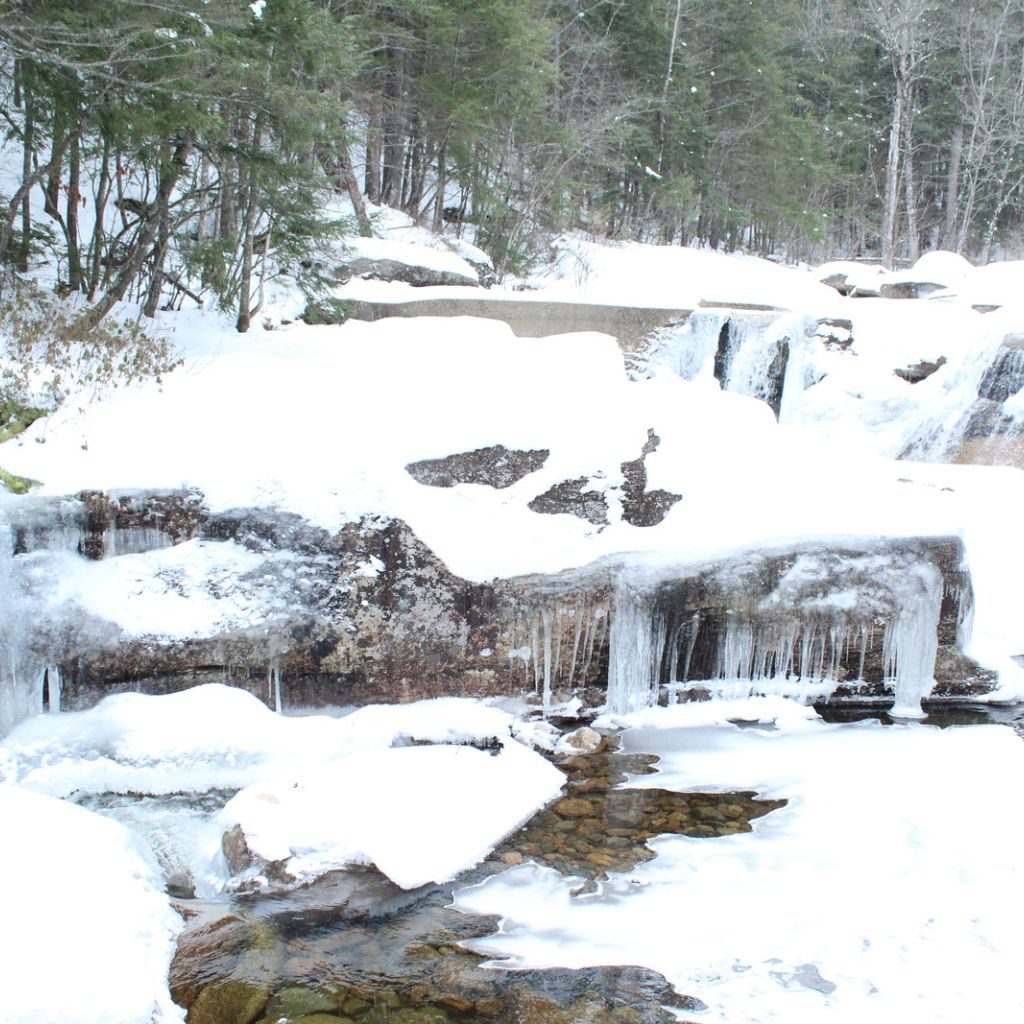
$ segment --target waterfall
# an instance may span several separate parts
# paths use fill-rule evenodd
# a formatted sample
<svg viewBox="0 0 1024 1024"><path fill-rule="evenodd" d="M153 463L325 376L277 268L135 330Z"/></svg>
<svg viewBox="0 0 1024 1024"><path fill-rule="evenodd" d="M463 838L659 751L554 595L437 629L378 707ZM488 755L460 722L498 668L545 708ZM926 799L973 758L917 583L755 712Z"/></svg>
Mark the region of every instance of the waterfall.
<svg viewBox="0 0 1024 1024"><path fill-rule="evenodd" d="M664 366L686 380L717 379L724 390L762 400L781 418L784 405L793 406L804 389L806 361L803 342L813 321L805 317L788 315L771 319L764 316L717 311L693 314L685 323L664 328L654 334L650 346L640 364L648 371Z"/></svg>
<svg viewBox="0 0 1024 1024"><path fill-rule="evenodd" d="M14 556L15 538L9 519L0 512L0 622L0 736L5 734L21 721L42 712L46 663L34 654L31 644L34 617L28 608L23 585Z"/></svg>

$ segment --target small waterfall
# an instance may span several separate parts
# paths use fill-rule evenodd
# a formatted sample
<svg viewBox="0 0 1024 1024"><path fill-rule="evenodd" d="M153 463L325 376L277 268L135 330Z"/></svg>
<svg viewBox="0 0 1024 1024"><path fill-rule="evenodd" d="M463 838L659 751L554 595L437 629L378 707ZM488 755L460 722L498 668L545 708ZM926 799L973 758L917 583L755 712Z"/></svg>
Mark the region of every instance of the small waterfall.
<svg viewBox="0 0 1024 1024"><path fill-rule="evenodd" d="M664 328L654 334L649 348L641 362L648 372L658 367L666 367L685 380L717 379L724 390L762 400L781 418L787 392L797 400L805 385L805 359L803 355L803 341L810 325L818 322L789 315L773 319L757 314L740 315L726 311L695 313L683 324Z"/></svg>

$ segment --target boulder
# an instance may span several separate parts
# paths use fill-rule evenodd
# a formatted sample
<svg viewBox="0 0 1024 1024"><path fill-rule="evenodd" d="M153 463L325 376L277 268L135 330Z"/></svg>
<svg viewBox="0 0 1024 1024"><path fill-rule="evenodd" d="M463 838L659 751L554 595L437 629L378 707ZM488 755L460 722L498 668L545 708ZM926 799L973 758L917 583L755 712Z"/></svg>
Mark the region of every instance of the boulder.
<svg viewBox="0 0 1024 1024"><path fill-rule="evenodd" d="M941 356L935 361L924 360L903 368L898 368L893 371L897 376L911 384L919 383L932 375L946 363L945 357Z"/></svg>

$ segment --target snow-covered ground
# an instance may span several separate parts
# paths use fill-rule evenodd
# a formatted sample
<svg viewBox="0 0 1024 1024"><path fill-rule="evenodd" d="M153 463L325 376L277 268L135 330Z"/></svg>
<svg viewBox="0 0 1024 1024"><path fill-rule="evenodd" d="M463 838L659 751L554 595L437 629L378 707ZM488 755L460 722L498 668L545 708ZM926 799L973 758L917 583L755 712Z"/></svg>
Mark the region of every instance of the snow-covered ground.
<svg viewBox="0 0 1024 1024"><path fill-rule="evenodd" d="M705 360L684 380L671 345L630 376L615 340L601 333L518 339L501 322L468 318L397 320L315 327L295 322L296 296L280 290L253 331L241 337L211 311L164 316L184 361L161 381L75 396L0 451L2 468L41 482L38 495L196 487L212 511L265 506L295 513L332 532L365 513L400 517L459 575L474 580L579 566L609 554L684 566L751 549L879 536L962 535L978 602L971 654L1001 672L1000 699L1024 698L1024 675L1010 659L1024 650L1024 547L1018 541L1024 474L1012 468L893 461L909 445L958 420L976 397L978 382L1005 335L1024 331L1017 266L957 270L938 297L908 302L842 298L807 271L742 257L636 245L599 246L567 238L549 276L532 279L531 297L675 308L730 302L775 306L792 349L780 425L763 402L722 390ZM662 754L662 772L634 785L755 789L791 801L748 835L716 840L659 839L658 859L608 883L596 898L571 899L569 881L528 864L459 897L461 907L505 915L504 932L483 945L522 964L645 963L709 1005L709 1019L740 1021L1018 1021L1023 1005L1011 969L1022 953L1021 900L1015 874L1021 835L1011 796L1024 764L1020 739L999 727L829 726L794 705L648 711L626 735L629 746ZM453 742L509 734L517 724L508 714L473 702L433 702L404 709L367 708L343 718L281 718L240 692L214 686L162 699L121 695L88 712L27 720L0 744L0 858L9 879L37 878L62 916L41 915L38 895L26 888L5 905L0 962L13 967L3 1009L13 1022L174 1019L163 980L175 927L154 868L135 852L130 834L52 798L78 793L242 789L185 847L198 888L213 892L225 879L217 844L223 829L242 823L259 854L288 860L301 877L348 861L373 861L403 885L450 877L472 863L558 789L553 769L510 737L497 757ZM67 551L35 551L24 563L42 602L31 615L76 606L135 635L166 639L260 621L288 591L287 554L263 577L263 563L232 543L196 542L90 563ZM545 466L508 488L421 486L404 469L409 462L492 445L551 451ZM652 429L661 443L647 458L648 485L683 495L660 525L640 530L621 519L622 463L637 458ZM529 501L560 481L582 477L609 499L608 526L530 511ZM58 1003L49 956L58 927L75 948L74 1005ZM416 822L427 792L444 792L451 815L409 844L402 822ZM428 297L437 290L353 280L338 296ZM812 329L822 317L851 320L851 345L827 349ZM9 630L20 621L7 559L0 603ZM915 385L892 372L942 356L946 363ZM424 244L414 227L387 219L399 248ZM729 716L775 720L775 731L737 730ZM346 796L343 829L323 812L340 787ZM91 881L83 886L60 850L78 850ZM430 266L454 268L458 255L431 245ZM970 307L999 298L1005 308L982 315ZM430 739L441 747L394 747L408 739ZM0 513L33 500L4 496ZM127 982L132 955L147 961ZM366 255L387 255L387 245L367 244ZM444 289L445 296L501 293Z"/></svg>

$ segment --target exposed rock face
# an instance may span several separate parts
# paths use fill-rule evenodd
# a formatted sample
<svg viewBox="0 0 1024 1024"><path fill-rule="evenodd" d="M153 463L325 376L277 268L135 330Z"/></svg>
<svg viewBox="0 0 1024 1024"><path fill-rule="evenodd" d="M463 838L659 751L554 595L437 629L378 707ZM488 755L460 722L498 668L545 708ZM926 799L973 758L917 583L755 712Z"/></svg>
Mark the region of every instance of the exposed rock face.
<svg viewBox="0 0 1024 1024"><path fill-rule="evenodd" d="M625 521L637 527L649 527L659 524L675 504L681 499L681 495L659 489L648 491L645 458L658 447L660 440L652 429L648 429L648 441L644 444L640 458L620 465L624 480L622 491L622 514Z"/></svg>
<svg viewBox="0 0 1024 1024"><path fill-rule="evenodd" d="M570 514L596 525L606 525L608 521L608 507L606 498L601 492L588 489L589 481L585 476L577 479L563 481L553 486L530 502L528 507L535 512L542 514Z"/></svg>
<svg viewBox="0 0 1024 1024"><path fill-rule="evenodd" d="M406 283L416 287L443 286L479 286L480 282L478 274L472 276L426 266L421 266L384 258L360 257L353 258L334 269L334 275L342 284L354 277L360 277L371 280Z"/></svg>
<svg viewBox="0 0 1024 1024"><path fill-rule="evenodd" d="M919 383L933 374L947 362L945 357L940 356L937 361L930 361L924 360L903 368L898 368L893 371L897 376L911 384Z"/></svg>
<svg viewBox="0 0 1024 1024"><path fill-rule="evenodd" d="M986 371L979 385L979 398L1000 403L1017 394L1024 386L1024 335L1008 335L1000 347L992 363Z"/></svg>
<svg viewBox="0 0 1024 1024"><path fill-rule="evenodd" d="M448 488L465 483L481 484L500 489L507 488L543 466L550 454L549 449L529 450L512 450L500 445L452 455L439 459L425 460L409 464L405 468L417 482L429 486Z"/></svg>
<svg viewBox="0 0 1024 1024"><path fill-rule="evenodd" d="M636 586L621 560L603 561L570 572L472 584L457 577L400 521L368 519L348 524L334 534L277 510L243 509L211 516L197 493L145 494L117 501L95 495L41 505L34 516L13 529L22 552L46 546L114 557L121 547L103 542L113 515L120 538L154 528L157 547L194 538L215 549L217 541L231 541L253 554L256 566L240 582L247 591L268 597L257 623L212 627L210 635L178 639L131 636L76 605L62 607L29 627L25 649L38 661L61 669L65 708L86 707L117 689L168 692L206 681L228 681L268 699L268 671L279 673L286 704L389 702L443 695L484 695L535 690L558 698L569 691L606 686L612 660L623 648L622 589ZM662 632L654 682L713 682L737 674L736 645L742 642L752 685L772 691L782 677L768 665L766 652L784 651L792 677L831 671L838 698L881 700L893 692L888 638L899 625L902 582L923 574L940 582L941 609L936 606L936 697L965 697L991 690L994 679L963 656L958 640L972 600L960 541L928 538L837 549L810 546L789 552L744 554L712 565L666 570L640 594L643 603L630 628ZM567 482L568 499L584 505L589 499L584 480ZM225 579L204 580L205 596L218 596ZM658 441L652 434L639 465Z"/></svg>

